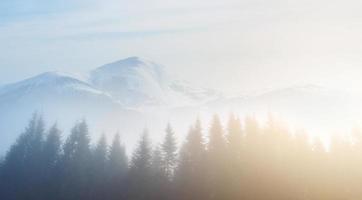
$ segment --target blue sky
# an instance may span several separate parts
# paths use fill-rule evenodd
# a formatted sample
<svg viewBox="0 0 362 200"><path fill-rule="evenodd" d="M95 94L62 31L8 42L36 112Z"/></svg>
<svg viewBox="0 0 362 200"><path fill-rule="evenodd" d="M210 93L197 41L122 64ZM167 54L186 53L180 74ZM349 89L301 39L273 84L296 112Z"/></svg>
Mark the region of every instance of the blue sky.
<svg viewBox="0 0 362 200"><path fill-rule="evenodd" d="M170 0L46 0L1 0L0 8L0 84L16 81L46 71L85 72L100 65L130 56L141 56L165 65L171 73L195 83L230 91L258 89L310 83L354 89L355 85L362 84L359 77L362 72L362 47L362 15L360 11L361 2L354 0L347 0L342 2L322 0L267 0L226 0L222 1L210 0L186 0L182 1ZM208 76L199 76L206 72Z"/></svg>

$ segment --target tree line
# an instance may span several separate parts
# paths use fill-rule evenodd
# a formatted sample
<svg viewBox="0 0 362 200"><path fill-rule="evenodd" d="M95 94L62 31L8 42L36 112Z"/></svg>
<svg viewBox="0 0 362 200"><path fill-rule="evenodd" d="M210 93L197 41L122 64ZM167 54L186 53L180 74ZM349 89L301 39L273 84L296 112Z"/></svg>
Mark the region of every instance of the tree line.
<svg viewBox="0 0 362 200"><path fill-rule="evenodd" d="M336 199L362 199L362 134L355 130L353 143L343 138L332 138L330 151L326 151L321 141L310 142L305 133L292 133L282 124L271 118L263 125L254 118L248 117L242 120L231 115L225 128L216 114L212 120L209 127L203 128L199 119L190 128L187 136L181 144L177 144L175 133L170 124L166 127L163 140L160 144L152 145L146 129L129 159L117 133L109 146L106 137L102 136L95 145L91 145L88 127L84 120L76 123L68 137L63 142L61 133L56 124L47 129L41 116L35 114L24 131L10 148L0 163L0 199L9 200L115 200L171 200L240 200L287 200L296 199L307 200Z"/></svg>

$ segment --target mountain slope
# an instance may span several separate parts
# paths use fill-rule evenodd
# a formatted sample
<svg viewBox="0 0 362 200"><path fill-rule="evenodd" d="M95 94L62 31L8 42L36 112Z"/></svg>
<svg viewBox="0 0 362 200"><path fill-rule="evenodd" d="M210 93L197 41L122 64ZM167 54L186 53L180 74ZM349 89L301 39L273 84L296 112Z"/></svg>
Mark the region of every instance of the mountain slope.
<svg viewBox="0 0 362 200"><path fill-rule="evenodd" d="M136 57L132 57L122 60L104 65L91 72L90 78L90 82L98 88L109 93L123 105L131 106L135 106L143 104L161 104L166 103L164 92L166 85L165 75L161 66L149 61Z"/></svg>
<svg viewBox="0 0 362 200"><path fill-rule="evenodd" d="M278 89L256 94L226 98L217 91L205 88L196 87L184 81L176 81L168 76L161 65L136 57L132 57L104 65L90 72L88 81L84 81L67 74L56 72L49 72L15 83L0 87L0 133L1 137L0 152L7 148L15 139L23 129L34 111L39 111L50 124L57 120L60 127L65 128L65 134L77 119L86 118L89 122L92 133L97 134L104 132L111 134L120 130L128 144L134 143L142 129L147 125L154 139L162 137L164 126L167 121L171 122L181 135L185 134L189 125L197 116L208 121L213 114L218 113L227 117L231 111L241 115L246 115L250 114L258 116L267 114L269 112L283 116L293 123L298 122L300 126L309 129L324 127L351 127L353 122L362 119L361 96L352 95L342 92L311 85Z"/></svg>
<svg viewBox="0 0 362 200"><path fill-rule="evenodd" d="M106 124L108 119L117 116L117 119L126 121L125 116L129 116L130 119L138 114L136 112L122 107L119 103L115 102L108 94L96 89L90 85L69 75L57 72L47 72L20 82L1 87L0 92L0 132L7 132L1 136L0 150L7 147L16 137L22 131L33 112L39 112L51 123L58 121L60 127L68 129L72 126L75 121L84 118L86 118L94 128L101 128ZM115 124L108 124L110 126L115 126Z"/></svg>
<svg viewBox="0 0 362 200"><path fill-rule="evenodd" d="M158 106L176 106L203 102L207 100L218 98L219 93L209 89L197 88L181 81L175 81L168 77L163 66L147 60L137 57L128 58L104 65L96 69L91 72L89 82L93 85L101 90L111 94L111 96L123 105L131 107Z"/></svg>
<svg viewBox="0 0 362 200"><path fill-rule="evenodd" d="M174 81L167 76L162 66L153 62L136 57L132 57L104 65L90 72L88 81L83 81L71 75L59 72L47 72L16 83L10 84L0 87L0 131L1 137L0 152L8 147L20 133L26 125L27 121L34 112L40 112L49 123L58 122L60 127L64 128L66 134L77 119L86 118L90 125L92 133L97 134L103 132L114 133L118 130L125 134L124 139L129 143L135 141L139 132L148 124L153 124L148 128L158 131L163 129L164 124L170 117L170 107L178 107L186 105L198 105L204 102L218 97L216 92L206 89L194 87L184 82Z"/></svg>

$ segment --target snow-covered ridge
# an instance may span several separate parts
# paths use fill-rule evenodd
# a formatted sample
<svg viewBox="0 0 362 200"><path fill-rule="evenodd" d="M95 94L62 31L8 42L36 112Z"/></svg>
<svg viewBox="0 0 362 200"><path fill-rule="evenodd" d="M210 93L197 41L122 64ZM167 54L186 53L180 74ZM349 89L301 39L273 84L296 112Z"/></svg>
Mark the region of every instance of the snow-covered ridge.
<svg viewBox="0 0 362 200"><path fill-rule="evenodd" d="M72 74L61 72L47 72L18 82L5 85L0 88L0 134L5 133L1 137L0 152L8 147L22 130L33 112L41 112L50 123L58 121L61 128L69 130L75 121L82 118L86 118L95 134L105 131L109 133L120 131L126 133L130 142L137 137L138 128L142 128L145 124L149 123L155 126L164 126L163 122L169 118L169 113L174 113L171 109L187 106L194 106L218 97L211 90L194 87L188 84L178 83L168 76L163 66L148 60L136 57L131 57L104 65L91 71L80 78ZM148 114L152 115L149 119Z"/></svg>
<svg viewBox="0 0 362 200"><path fill-rule="evenodd" d="M6 149L17 137L13 133L20 133L31 115L35 111L44 111L44 115L52 122L58 121L64 124L60 126L68 130L72 126L75 120L85 117L93 127L94 133L106 132L111 133L119 130L131 137L136 138L138 129L146 125L155 130L155 134L161 134L165 121L180 122L180 128L185 127L192 123L195 116L207 117L215 113L225 113L234 112L242 115L264 113L269 111L279 113L295 121L304 121L303 127L313 127L317 124L323 125L323 121L335 124L347 124L356 119L362 119L362 107L359 106L362 99L349 95L342 91L337 91L314 85L306 85L263 91L258 93L238 95L227 97L215 90L195 86L185 81L175 80L168 76L163 66L153 62L137 57L132 57L104 65L89 72L89 74L84 74L85 80L71 74L60 72L48 72L14 83L0 87L0 133L10 133L1 136L0 151Z"/></svg>
<svg viewBox="0 0 362 200"><path fill-rule="evenodd" d="M11 84L0 87L0 95L6 100L7 96L18 97L28 93L39 93L58 92L59 94L66 93L80 93L90 95L95 95L106 96L114 101L126 107L132 108L150 106L182 106L200 103L216 99L220 96L220 93L210 89L194 87L184 81L176 81L168 77L164 67L161 65L145 59L137 57L130 57L125 59L119 60L102 66L90 71L88 75L89 79L83 80L73 74L56 71L54 72L46 72L30 78Z"/></svg>
<svg viewBox="0 0 362 200"><path fill-rule="evenodd" d="M216 98L216 95L211 90L207 90L194 87L190 85L180 83L167 76L164 66L161 65L148 60L137 57L132 57L110 63L102 66L90 72L90 77L89 82L96 87L111 94L116 99L126 106L136 107L153 106L173 106L189 104Z"/></svg>
<svg viewBox="0 0 362 200"><path fill-rule="evenodd" d="M65 91L71 89L77 91L85 91L90 92L94 94L105 94L105 93L96 89L89 84L78 79L69 74L63 72L59 72L46 72L36 76L24 80L16 83L6 85L0 88L0 96L8 93L15 92L19 92L30 93L35 91L33 90L44 90L49 89L56 90L59 92Z"/></svg>
<svg viewBox="0 0 362 200"><path fill-rule="evenodd" d="M145 70L146 70L154 75L156 79L160 80L160 79L164 78L164 67L161 65L143 58L137 57L131 57L124 59L120 60L110 63L104 65L96 69L91 72L92 74L97 73L103 72L104 73L114 74L114 75L134 70L134 68L139 68Z"/></svg>

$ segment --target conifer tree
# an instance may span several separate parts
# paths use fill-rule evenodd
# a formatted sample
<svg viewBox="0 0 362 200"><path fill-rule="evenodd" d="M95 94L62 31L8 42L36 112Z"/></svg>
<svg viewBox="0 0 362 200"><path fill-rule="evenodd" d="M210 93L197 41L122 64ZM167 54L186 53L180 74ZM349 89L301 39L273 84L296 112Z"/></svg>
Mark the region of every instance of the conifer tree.
<svg viewBox="0 0 362 200"><path fill-rule="evenodd" d="M93 151L93 160L92 158L93 166L99 175L99 173L103 173L105 172L106 162L107 164L108 148L106 138L104 134L100 137L100 138L94 150Z"/></svg>
<svg viewBox="0 0 362 200"><path fill-rule="evenodd" d="M58 160L59 160L61 151L61 133L56 124L54 124L49 130L47 135L43 149L43 158L45 166L45 168L49 169L54 168L55 165Z"/></svg>
<svg viewBox="0 0 362 200"><path fill-rule="evenodd" d="M206 166L205 151L205 147L202 135L202 129L200 120L197 120L194 126L191 127L184 143L181 148L180 153L177 169L176 170L175 179L177 190L177 197L182 200L197 199L205 199L207 196L206 189L205 187L207 182L206 179L206 174L204 168Z"/></svg>
<svg viewBox="0 0 362 200"><path fill-rule="evenodd" d="M90 142L87 123L83 120L75 125L72 130L64 145L63 150L64 154L62 159L61 168L63 172L62 175L63 181L62 179L61 191L63 194L65 199L70 199L72 200L89 198L89 190L90 164L91 153L90 150Z"/></svg>
<svg viewBox="0 0 362 200"><path fill-rule="evenodd" d="M150 142L148 136L148 131L144 130L140 140L132 156L129 177L130 175L130 181L129 198L134 199L141 200L150 198L152 181L151 178L151 168L152 150Z"/></svg>
<svg viewBox="0 0 362 200"><path fill-rule="evenodd" d="M228 153L227 150L227 145L223 129L219 118L216 114L212 121L211 126L209 132L209 139L207 151L207 163L208 183L207 187L209 188L210 194L210 199L223 199L227 198L224 188L227 183L225 175L225 171L227 171L227 165L228 167L227 158Z"/></svg>
<svg viewBox="0 0 362 200"><path fill-rule="evenodd" d="M60 159L61 149L61 133L56 124L54 124L49 130L47 135L43 149L43 168L42 166L44 179L43 184L43 189L44 197L47 199L55 199L57 198L56 194L58 187L59 183L60 184L58 175L59 169L57 166Z"/></svg>
<svg viewBox="0 0 362 200"><path fill-rule="evenodd" d="M125 178L128 172L128 160L124 146L121 145L120 139L120 135L117 133L114 137L110 149L108 159L107 169L108 189L109 193L108 195L111 200L115 199L124 198L125 198Z"/></svg>
<svg viewBox="0 0 362 200"><path fill-rule="evenodd" d="M153 177L162 178L160 177L166 178L165 168L163 166L163 158L161 149L159 145L157 145L154 149L152 153L151 165L151 169L153 176Z"/></svg>
<svg viewBox="0 0 362 200"><path fill-rule="evenodd" d="M208 149L209 154L213 156L220 156L224 154L226 149L226 141L224 135L223 127L222 126L218 115L215 115L213 118L209 132L209 136Z"/></svg>
<svg viewBox="0 0 362 200"><path fill-rule="evenodd" d="M163 157L160 145L157 145L154 149L152 153L151 166L151 177L152 181L151 188L151 195L148 199L156 199L154 200L163 199L168 199L166 198L170 191L169 189L170 183L166 181L168 181L165 170Z"/></svg>
<svg viewBox="0 0 362 200"><path fill-rule="evenodd" d="M238 194L240 193L240 189L242 178L243 170L242 155L244 146L243 133L241 125L239 118L235 117L232 113L229 118L227 130L227 136L226 134L228 145L228 159L227 163L229 168L224 172L224 176L226 176L229 181L229 187L227 187L230 191L230 198L237 199L242 199Z"/></svg>
<svg viewBox="0 0 362 200"><path fill-rule="evenodd" d="M91 172L90 174L91 178L90 182L92 189L91 187L91 191L92 195L91 198L96 199L100 199L106 195L106 175L105 177L106 172L106 168L108 152L108 148L106 138L104 134L100 137L100 138L95 148L92 153L91 168Z"/></svg>
<svg viewBox="0 0 362 200"><path fill-rule="evenodd" d="M25 131L19 137L14 145L10 149L5 158L1 178L6 184L4 188L4 196L9 199L34 198L38 196L41 183L42 180L40 174L42 148L43 144L44 124L42 118L35 113L32 117Z"/></svg>
<svg viewBox="0 0 362 200"><path fill-rule="evenodd" d="M112 144L110 148L108 159L108 166L107 164L108 169L108 173L110 173L111 177L124 178L125 175L128 170L128 160L124 146L121 145L120 139L120 135L117 133L114 137Z"/></svg>
<svg viewBox="0 0 362 200"><path fill-rule="evenodd" d="M177 158L177 146L175 136L170 124L168 124L166 129L166 133L164 141L162 144L162 154L163 152L162 166L164 169L165 174L168 180L171 180L172 178L174 169L176 164Z"/></svg>
<svg viewBox="0 0 362 200"><path fill-rule="evenodd" d="M234 159L238 160L240 157L240 152L241 154L243 143L242 145L243 140L243 136L242 129L240 121L240 119L235 117L235 115L231 114L229 118L227 130L227 136L228 147Z"/></svg>

